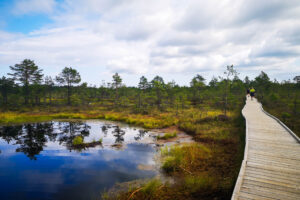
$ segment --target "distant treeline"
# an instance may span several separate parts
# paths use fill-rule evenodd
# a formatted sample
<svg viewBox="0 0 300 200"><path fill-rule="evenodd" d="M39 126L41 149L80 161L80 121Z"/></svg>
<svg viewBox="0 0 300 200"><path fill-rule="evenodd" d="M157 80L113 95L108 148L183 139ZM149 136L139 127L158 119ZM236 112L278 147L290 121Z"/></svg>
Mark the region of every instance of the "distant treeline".
<svg viewBox="0 0 300 200"><path fill-rule="evenodd" d="M122 79L118 73L113 74L111 83L102 84L100 87L90 86L85 82L81 84L81 77L77 70L70 67L65 67L60 74L55 77L45 76L40 68L32 60L26 59L19 64L10 67L11 71L6 77L4 75L0 80L0 86L1 98L0 105L2 109L15 110L23 106L39 106L50 105L54 106L65 105L93 105L95 104L109 106L113 108L131 108L137 112L146 113L150 109L164 110L170 108L181 109L187 106L201 106L204 101L223 109L225 116L228 109L233 109L235 105L235 101L240 101L245 95L246 89L253 86L256 89L258 98L262 101L269 99L279 101L280 98L285 98L291 101L289 106L293 113L297 113L299 100L300 77L296 76L293 81L284 81L280 83L275 80L271 81L267 74L262 71L254 80L250 80L247 76L242 81L233 66L227 66L223 75L218 77L213 77L206 85L204 77L198 74L190 81L190 86L178 86L175 81L165 83L162 77L157 76L152 80L148 81L146 77L142 76L139 83L136 87L127 87L123 84Z"/></svg>

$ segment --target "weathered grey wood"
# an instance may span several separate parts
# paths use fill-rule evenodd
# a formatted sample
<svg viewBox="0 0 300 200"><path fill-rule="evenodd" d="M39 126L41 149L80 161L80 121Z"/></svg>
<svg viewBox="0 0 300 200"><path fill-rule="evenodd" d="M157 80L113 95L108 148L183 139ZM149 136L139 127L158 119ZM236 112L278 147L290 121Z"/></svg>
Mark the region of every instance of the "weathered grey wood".
<svg viewBox="0 0 300 200"><path fill-rule="evenodd" d="M300 140L291 130L276 118L263 110L261 104L254 100L247 99L246 104L243 108L242 113L246 120L246 143L244 157L238 178L233 192L232 199L296 199L300 199Z"/></svg>
<svg viewBox="0 0 300 200"><path fill-rule="evenodd" d="M255 199L266 200L273 200L277 198L270 198L256 194L252 194L245 192L240 192L238 197L236 198L240 200L241 199L242 199L246 198L251 200Z"/></svg>

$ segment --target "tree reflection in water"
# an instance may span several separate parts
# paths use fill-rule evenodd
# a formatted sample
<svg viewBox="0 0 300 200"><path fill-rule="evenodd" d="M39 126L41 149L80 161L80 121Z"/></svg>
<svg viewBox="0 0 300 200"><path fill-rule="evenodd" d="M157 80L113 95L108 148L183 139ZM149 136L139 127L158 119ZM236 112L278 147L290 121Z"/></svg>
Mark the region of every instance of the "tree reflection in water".
<svg viewBox="0 0 300 200"><path fill-rule="evenodd" d="M49 128L52 130L52 126L47 124L27 124L23 126L23 132L25 132L25 134L23 134L19 137L18 138L16 144L18 144L21 146L16 149L16 152L22 152L30 158L36 160L36 155L37 155L42 151L44 146L47 141L46 134Z"/></svg>
<svg viewBox="0 0 300 200"><path fill-rule="evenodd" d="M18 137L18 136L22 134L22 127L24 126L20 125L17 125L19 126L4 126L0 127L0 134L1 138L3 138L8 144L12 141L16 141Z"/></svg>
<svg viewBox="0 0 300 200"><path fill-rule="evenodd" d="M53 131L53 127L52 122L48 122L50 123L27 124L23 125L11 126L4 126L0 127L0 137L6 141L8 143L12 142L11 141L15 142L14 144L19 146L16 150L16 152L22 152L30 158L36 160L36 155L37 155L42 151L44 146L48 139L46 137L47 135L50 136L49 139L53 139L52 133Z"/></svg>
<svg viewBox="0 0 300 200"><path fill-rule="evenodd" d="M116 144L120 144L124 141L124 137L123 136L125 135L125 131L123 130L118 126L114 126L114 129L112 133L115 138L115 142Z"/></svg>
<svg viewBox="0 0 300 200"><path fill-rule="evenodd" d="M78 136L81 136L83 139L90 136L91 125L89 127L89 123L77 121L73 121L71 122L51 122L28 124L12 126L0 126L0 137L6 142L13 145L17 145L16 152L23 152L26 156L32 160L36 160L41 151L46 147L48 142L56 142L60 145L64 145L70 151L74 149L74 146L72 146L73 139ZM125 135L125 130L121 129L119 126L107 124L105 124L100 127L100 131L102 132L102 138L109 137L113 136L115 140L114 143L117 144L123 144ZM136 136L134 136L134 140L137 141L144 137L147 131L143 130L139 130ZM112 130L111 132L108 130Z"/></svg>
<svg viewBox="0 0 300 200"><path fill-rule="evenodd" d="M106 137L108 132L108 125L103 125L101 128L102 132L104 133L104 137Z"/></svg>
<svg viewBox="0 0 300 200"><path fill-rule="evenodd" d="M73 139L77 136L81 136L84 140L85 137L89 136L91 127L87 124L82 122L59 122L58 125L58 129L59 131L57 139L59 142L59 144L64 144L70 150L72 150L72 143Z"/></svg>
<svg viewBox="0 0 300 200"><path fill-rule="evenodd" d="M138 141L142 139L145 135L147 132L146 130L139 130L139 131L138 135L133 138L137 141Z"/></svg>
<svg viewBox="0 0 300 200"><path fill-rule="evenodd" d="M16 148L16 152L23 152L26 156L32 160L37 160L36 154L37 156L46 146L47 141L55 142L57 141L61 144L65 144L69 150L73 139L73 138L79 135L85 137L89 135L89 129L92 128L85 123L79 122L58 122L58 128L59 132L54 131L54 122L47 122L45 123L26 124L15 126L4 126L0 127L0 137L8 143L15 142L14 145L20 145Z"/></svg>

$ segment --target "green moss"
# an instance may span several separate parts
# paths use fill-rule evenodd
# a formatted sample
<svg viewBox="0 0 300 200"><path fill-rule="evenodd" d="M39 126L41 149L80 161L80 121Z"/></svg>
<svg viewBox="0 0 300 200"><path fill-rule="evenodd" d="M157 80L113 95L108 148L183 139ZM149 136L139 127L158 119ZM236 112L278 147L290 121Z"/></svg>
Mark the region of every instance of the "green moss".
<svg viewBox="0 0 300 200"><path fill-rule="evenodd" d="M72 143L74 146L78 145L82 145L83 143L83 138L81 136L77 136L73 139Z"/></svg>

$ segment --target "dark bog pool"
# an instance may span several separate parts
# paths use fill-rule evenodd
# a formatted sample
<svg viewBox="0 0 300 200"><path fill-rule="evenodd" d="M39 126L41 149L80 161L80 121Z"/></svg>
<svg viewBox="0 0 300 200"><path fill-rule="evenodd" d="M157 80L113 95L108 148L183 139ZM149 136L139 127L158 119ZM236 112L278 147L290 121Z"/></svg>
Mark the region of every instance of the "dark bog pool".
<svg viewBox="0 0 300 200"><path fill-rule="evenodd" d="M153 145L143 143L142 140L147 140L151 141L152 139L146 131L121 124L99 121L90 121L80 122L77 121L73 122L50 122L0 127L0 200L13 199L75 199L100 199L102 192L118 182L124 182L141 178L147 178L155 176L158 172L140 169L139 165L154 165L154 159L155 149ZM72 146L72 140L79 135L83 136L85 142L97 141L103 137L103 145L99 145L95 147L83 149L74 149ZM122 148L119 144L123 144Z"/></svg>

